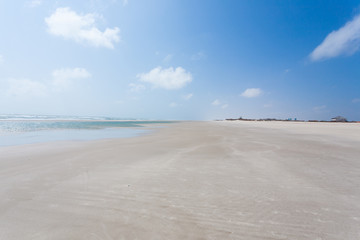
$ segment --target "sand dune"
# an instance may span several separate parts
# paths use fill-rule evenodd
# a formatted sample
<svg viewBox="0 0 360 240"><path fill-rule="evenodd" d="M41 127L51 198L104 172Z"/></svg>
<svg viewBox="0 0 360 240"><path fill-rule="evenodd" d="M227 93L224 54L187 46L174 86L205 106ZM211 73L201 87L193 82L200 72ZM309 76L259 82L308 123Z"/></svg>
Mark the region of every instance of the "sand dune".
<svg viewBox="0 0 360 240"><path fill-rule="evenodd" d="M151 134L133 138L82 142L64 142L0 148L0 239L200 239L294 239L305 240L360 239L360 124L268 122L184 122L172 124L168 127L158 129Z"/></svg>

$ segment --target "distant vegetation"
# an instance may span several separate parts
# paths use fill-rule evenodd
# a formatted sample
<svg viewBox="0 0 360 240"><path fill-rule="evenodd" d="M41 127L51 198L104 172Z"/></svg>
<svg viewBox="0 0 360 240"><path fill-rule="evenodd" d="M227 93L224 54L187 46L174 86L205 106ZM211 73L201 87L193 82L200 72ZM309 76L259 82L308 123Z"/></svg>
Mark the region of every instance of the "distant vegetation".
<svg viewBox="0 0 360 240"><path fill-rule="evenodd" d="M281 119L271 118L255 119L251 119L239 117L240 118L235 119L231 118L225 120L230 121L234 121L238 120L243 121L283 121L300 122L306 122L305 120L299 120L296 118ZM333 118L332 117L330 121L322 120L307 120L307 122L354 122L356 121L348 121L345 117L339 116L337 116Z"/></svg>

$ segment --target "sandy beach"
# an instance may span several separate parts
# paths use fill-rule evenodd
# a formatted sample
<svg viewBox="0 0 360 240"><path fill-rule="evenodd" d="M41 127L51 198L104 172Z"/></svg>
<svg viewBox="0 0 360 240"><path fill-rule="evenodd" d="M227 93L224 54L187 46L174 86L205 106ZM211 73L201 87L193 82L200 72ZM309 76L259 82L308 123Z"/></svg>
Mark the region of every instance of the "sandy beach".
<svg viewBox="0 0 360 240"><path fill-rule="evenodd" d="M12 240L25 239L163 239L240 239L353 240L360 239L360 124L329 123L220 121L216 122L184 122L169 124L162 128L157 128L150 134L131 138L75 142L44 143L0 148L0 239Z"/></svg>

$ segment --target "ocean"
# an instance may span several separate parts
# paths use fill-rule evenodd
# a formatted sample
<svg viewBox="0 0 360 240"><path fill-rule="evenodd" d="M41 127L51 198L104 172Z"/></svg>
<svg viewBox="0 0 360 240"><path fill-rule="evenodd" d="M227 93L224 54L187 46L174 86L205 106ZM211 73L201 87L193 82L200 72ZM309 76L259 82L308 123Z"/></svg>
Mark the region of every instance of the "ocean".
<svg viewBox="0 0 360 240"><path fill-rule="evenodd" d="M171 123L168 121L154 121L128 120L104 117L89 117L67 116L30 115L0 115L0 146L8 146L57 141L84 141L101 139L120 138L135 137L149 132L150 130L143 127L144 124L148 125L155 124L162 124Z"/></svg>

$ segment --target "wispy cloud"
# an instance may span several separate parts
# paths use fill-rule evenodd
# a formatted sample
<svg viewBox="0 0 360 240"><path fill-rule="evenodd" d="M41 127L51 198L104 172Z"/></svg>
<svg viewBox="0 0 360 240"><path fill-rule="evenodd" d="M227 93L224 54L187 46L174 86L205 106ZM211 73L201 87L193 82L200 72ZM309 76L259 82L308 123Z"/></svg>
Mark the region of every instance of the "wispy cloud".
<svg viewBox="0 0 360 240"><path fill-rule="evenodd" d="M360 98L356 98L351 101L354 103L359 103L360 102Z"/></svg>
<svg viewBox="0 0 360 240"><path fill-rule="evenodd" d="M26 6L32 8L40 6L42 4L42 0L30 0L32 1L27 1L25 4Z"/></svg>
<svg viewBox="0 0 360 240"><path fill-rule="evenodd" d="M168 105L172 108L174 108L178 106L178 104L174 102L172 102Z"/></svg>
<svg viewBox="0 0 360 240"><path fill-rule="evenodd" d="M285 69L284 72L286 74L290 72L292 70L290 69Z"/></svg>
<svg viewBox="0 0 360 240"><path fill-rule="evenodd" d="M223 109L227 108L229 105L228 104L224 104L220 107Z"/></svg>
<svg viewBox="0 0 360 240"><path fill-rule="evenodd" d="M128 4L128 0L123 0L122 3L123 1L123 6L127 6Z"/></svg>
<svg viewBox="0 0 360 240"><path fill-rule="evenodd" d="M217 99L215 100L211 103L213 106L218 106L222 103Z"/></svg>
<svg viewBox="0 0 360 240"><path fill-rule="evenodd" d="M82 68L63 68L61 69L57 69L52 72L52 74L53 78L52 83L56 90L62 90L68 88L76 81L80 79L84 79L92 77L91 76L91 75L86 69Z"/></svg>
<svg viewBox="0 0 360 240"><path fill-rule="evenodd" d="M107 28L102 32L95 26L96 18L96 14L90 14L80 15L70 9L71 8L57 8L55 12L49 17L45 18L45 21L48 27L48 32L56 36L60 36L66 39L70 39L75 41L79 43L82 43L97 47L105 47L110 49L114 48L114 43L120 40L119 32L121 31L117 27L111 28Z"/></svg>
<svg viewBox="0 0 360 240"><path fill-rule="evenodd" d="M5 91L5 95L9 97L21 97L25 98L34 97L42 97L49 96L54 93L66 90L72 86L74 82L79 80L91 77L91 75L86 69L80 68L64 68L52 71L52 79L44 83L38 81L34 81L27 78L12 78L7 81L8 83L7 89Z"/></svg>
<svg viewBox="0 0 360 240"><path fill-rule="evenodd" d="M48 92L46 85L43 84L39 82L34 81L27 79L8 79L9 87L6 92L6 95L12 97L42 97L47 95L47 90Z"/></svg>
<svg viewBox="0 0 360 240"><path fill-rule="evenodd" d="M165 69L160 68L162 67L156 67L149 72L147 73L142 73L137 75L137 77L140 81L149 83L153 85L153 87L158 88L162 88L170 90L183 88L184 86L192 81L192 77L191 73L186 71L186 70L181 67L174 68L172 67Z"/></svg>
<svg viewBox="0 0 360 240"><path fill-rule="evenodd" d="M184 95L183 98L185 100L190 100L193 96L193 94L191 93Z"/></svg>
<svg viewBox="0 0 360 240"><path fill-rule="evenodd" d="M242 97L249 98L254 98L259 96L264 92L259 88L249 88L247 89L242 93L241 94Z"/></svg>
<svg viewBox="0 0 360 240"><path fill-rule="evenodd" d="M164 63L168 63L172 60L173 56L172 54L168 54L163 60Z"/></svg>
<svg viewBox="0 0 360 240"><path fill-rule="evenodd" d="M198 53L192 55L191 58L191 60L196 61L198 61L206 58L206 54L204 52L201 51L197 52Z"/></svg>
<svg viewBox="0 0 360 240"><path fill-rule="evenodd" d="M223 109L229 108L228 107L229 105L225 103L223 103L219 100L217 99L215 100L211 103L213 106L220 107Z"/></svg>
<svg viewBox="0 0 360 240"><path fill-rule="evenodd" d="M264 104L263 107L265 108L269 108L273 107L273 104L271 103L266 103L268 104Z"/></svg>
<svg viewBox="0 0 360 240"><path fill-rule="evenodd" d="M344 26L337 30L330 33L326 37L320 45L316 47L310 55L310 59L313 61L317 61L335 57L342 55L351 55L358 51L360 46L360 15L357 15L354 19L346 23Z"/></svg>
<svg viewBox="0 0 360 240"><path fill-rule="evenodd" d="M146 89L147 88L143 85L142 84L130 83L129 86L131 92L140 92Z"/></svg>

